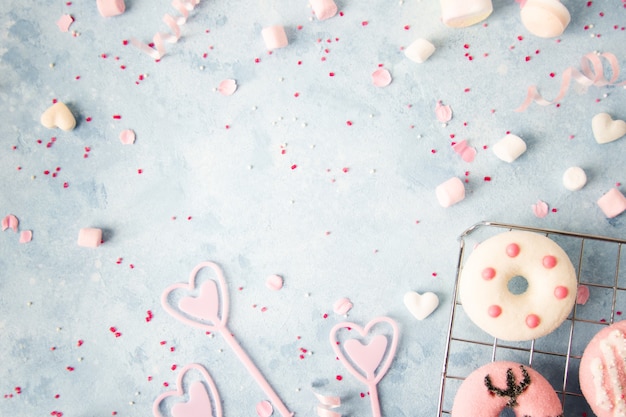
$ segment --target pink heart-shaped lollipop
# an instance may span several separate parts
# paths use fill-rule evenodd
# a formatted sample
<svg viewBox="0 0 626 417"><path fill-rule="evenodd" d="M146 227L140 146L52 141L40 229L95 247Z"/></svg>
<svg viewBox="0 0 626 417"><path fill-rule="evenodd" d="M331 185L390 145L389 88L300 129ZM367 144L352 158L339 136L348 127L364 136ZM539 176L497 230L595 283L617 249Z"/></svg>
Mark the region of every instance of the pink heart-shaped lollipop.
<svg viewBox="0 0 626 417"><path fill-rule="evenodd" d="M205 368L198 364L191 364L184 367L178 375L176 390L166 392L160 395L155 401L153 405L153 415L156 417L164 417L160 409L165 408L171 410L165 414L174 417L222 417L221 401L216 387L211 377ZM198 372L202 376L201 380L194 381L187 385L184 383L184 379L188 373L193 370ZM173 406L170 402L174 402Z"/></svg>
<svg viewBox="0 0 626 417"><path fill-rule="evenodd" d="M398 341L398 328L395 321L387 317L379 317L371 321L363 328L356 324L348 322L337 323L330 332L330 341L335 353L344 366L359 380L366 384L377 384L388 370L394 358ZM370 331L373 327L385 323L391 327L390 344L387 336L381 334L370 336ZM356 331L361 340L355 337L346 340L341 344L338 339L338 332L343 329ZM369 339L369 343L363 343L365 339Z"/></svg>
<svg viewBox="0 0 626 417"><path fill-rule="evenodd" d="M184 323L207 330L217 330L225 327L228 316L228 296L223 272L219 266L211 262L203 262L195 267L190 275L189 283L176 283L167 288L162 295L161 301L164 309L171 315ZM213 269L217 279L207 279L198 285L197 278L198 274L205 266ZM179 302L174 303L177 297Z"/></svg>

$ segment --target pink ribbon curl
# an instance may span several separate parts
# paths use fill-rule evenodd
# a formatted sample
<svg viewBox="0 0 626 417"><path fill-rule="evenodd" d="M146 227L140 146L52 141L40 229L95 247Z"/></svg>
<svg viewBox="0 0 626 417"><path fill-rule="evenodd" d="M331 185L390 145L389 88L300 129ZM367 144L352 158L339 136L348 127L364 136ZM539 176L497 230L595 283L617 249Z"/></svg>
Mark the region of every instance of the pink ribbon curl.
<svg viewBox="0 0 626 417"><path fill-rule="evenodd" d="M164 23L169 27L171 32L157 32L153 38L153 47L135 38L131 38L131 43L136 47L156 60L160 59L166 54L165 43L175 43L181 38L181 31L180 26L185 24L191 11L199 4L200 0L172 0L172 6L181 14L177 18L166 13L163 17Z"/></svg>
<svg viewBox="0 0 626 417"><path fill-rule="evenodd" d="M605 53L597 54L592 52L584 55L581 60L581 66L580 70L573 67L569 67L563 72L560 90L555 98L551 101L542 97L535 85L530 86L525 100L515 111L518 112L523 112L534 102L540 105L545 106L559 102L566 94L569 89L571 82L575 81L580 84L587 87L592 86L600 87L610 85L621 86L626 84L626 82L618 83L620 68L617 57L611 53ZM610 79L606 79L604 75L604 67L602 61L602 57L608 62L612 75Z"/></svg>

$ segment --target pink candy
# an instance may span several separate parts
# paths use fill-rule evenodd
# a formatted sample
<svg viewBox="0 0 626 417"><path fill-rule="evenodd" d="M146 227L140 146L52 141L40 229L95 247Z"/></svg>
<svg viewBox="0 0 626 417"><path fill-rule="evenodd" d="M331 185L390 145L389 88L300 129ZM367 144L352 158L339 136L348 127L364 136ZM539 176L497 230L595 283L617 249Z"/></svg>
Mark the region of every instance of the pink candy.
<svg viewBox="0 0 626 417"><path fill-rule="evenodd" d="M616 188L612 188L599 199L597 200L597 204L603 212L607 218L613 218L619 215L626 210L626 197Z"/></svg>
<svg viewBox="0 0 626 417"><path fill-rule="evenodd" d="M267 27L262 30L262 36L267 48L271 50L284 47L288 45L288 40L283 26L279 25L275 25L273 26Z"/></svg>
<svg viewBox="0 0 626 417"><path fill-rule="evenodd" d="M96 0L98 10L100 14L104 17L111 17L115 16L120 15L125 12L125 4L124 0Z"/></svg>

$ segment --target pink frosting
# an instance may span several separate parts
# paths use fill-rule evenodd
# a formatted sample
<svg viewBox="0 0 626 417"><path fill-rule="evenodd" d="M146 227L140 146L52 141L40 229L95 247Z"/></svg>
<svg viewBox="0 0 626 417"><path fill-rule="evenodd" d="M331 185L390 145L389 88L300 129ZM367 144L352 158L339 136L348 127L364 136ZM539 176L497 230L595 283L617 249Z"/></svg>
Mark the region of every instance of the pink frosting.
<svg viewBox="0 0 626 417"><path fill-rule="evenodd" d="M555 417L562 414L562 405L553 388L541 374L529 367L513 362L504 361L500 362L493 362L483 366L470 374L465 380L457 392L450 417L466 417L470 415L474 417L498 417L507 405L513 401L515 405L511 406L517 416L530 416ZM508 390L507 375L509 369L514 378L514 385L520 387L525 386L521 393L514 398L504 395L499 395L489 390L485 380L488 375L493 388ZM529 383L525 384L522 368L528 375Z"/></svg>

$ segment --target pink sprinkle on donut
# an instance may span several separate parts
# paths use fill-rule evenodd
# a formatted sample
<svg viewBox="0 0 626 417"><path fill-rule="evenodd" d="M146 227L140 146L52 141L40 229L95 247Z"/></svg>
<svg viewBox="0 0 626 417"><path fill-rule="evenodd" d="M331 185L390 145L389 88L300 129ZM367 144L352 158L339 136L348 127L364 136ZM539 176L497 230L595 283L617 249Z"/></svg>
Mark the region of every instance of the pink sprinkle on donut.
<svg viewBox="0 0 626 417"><path fill-rule="evenodd" d="M500 306L496 305L491 305L488 309L488 315L493 318L496 318L500 316L502 312L502 308Z"/></svg>
<svg viewBox="0 0 626 417"><path fill-rule="evenodd" d="M527 326L532 329L536 328L540 323L540 317L534 314L531 314L527 316L525 321Z"/></svg>
<svg viewBox="0 0 626 417"><path fill-rule="evenodd" d="M550 269L554 268L557 264L557 260L554 256L550 255L548 255L543 258L542 263L545 268Z"/></svg>
<svg viewBox="0 0 626 417"><path fill-rule="evenodd" d="M519 254L520 250L520 249L519 245L515 243L510 243L506 248L506 253L509 257L513 258L517 256Z"/></svg>
<svg viewBox="0 0 626 417"><path fill-rule="evenodd" d="M555 289L554 294L556 298L560 300L564 299L569 295L569 291L566 287L562 286L557 286Z"/></svg>
<svg viewBox="0 0 626 417"><path fill-rule="evenodd" d="M491 267L486 267L482 272L482 278L485 280L490 280L494 278L496 274L496 273L495 269Z"/></svg>

